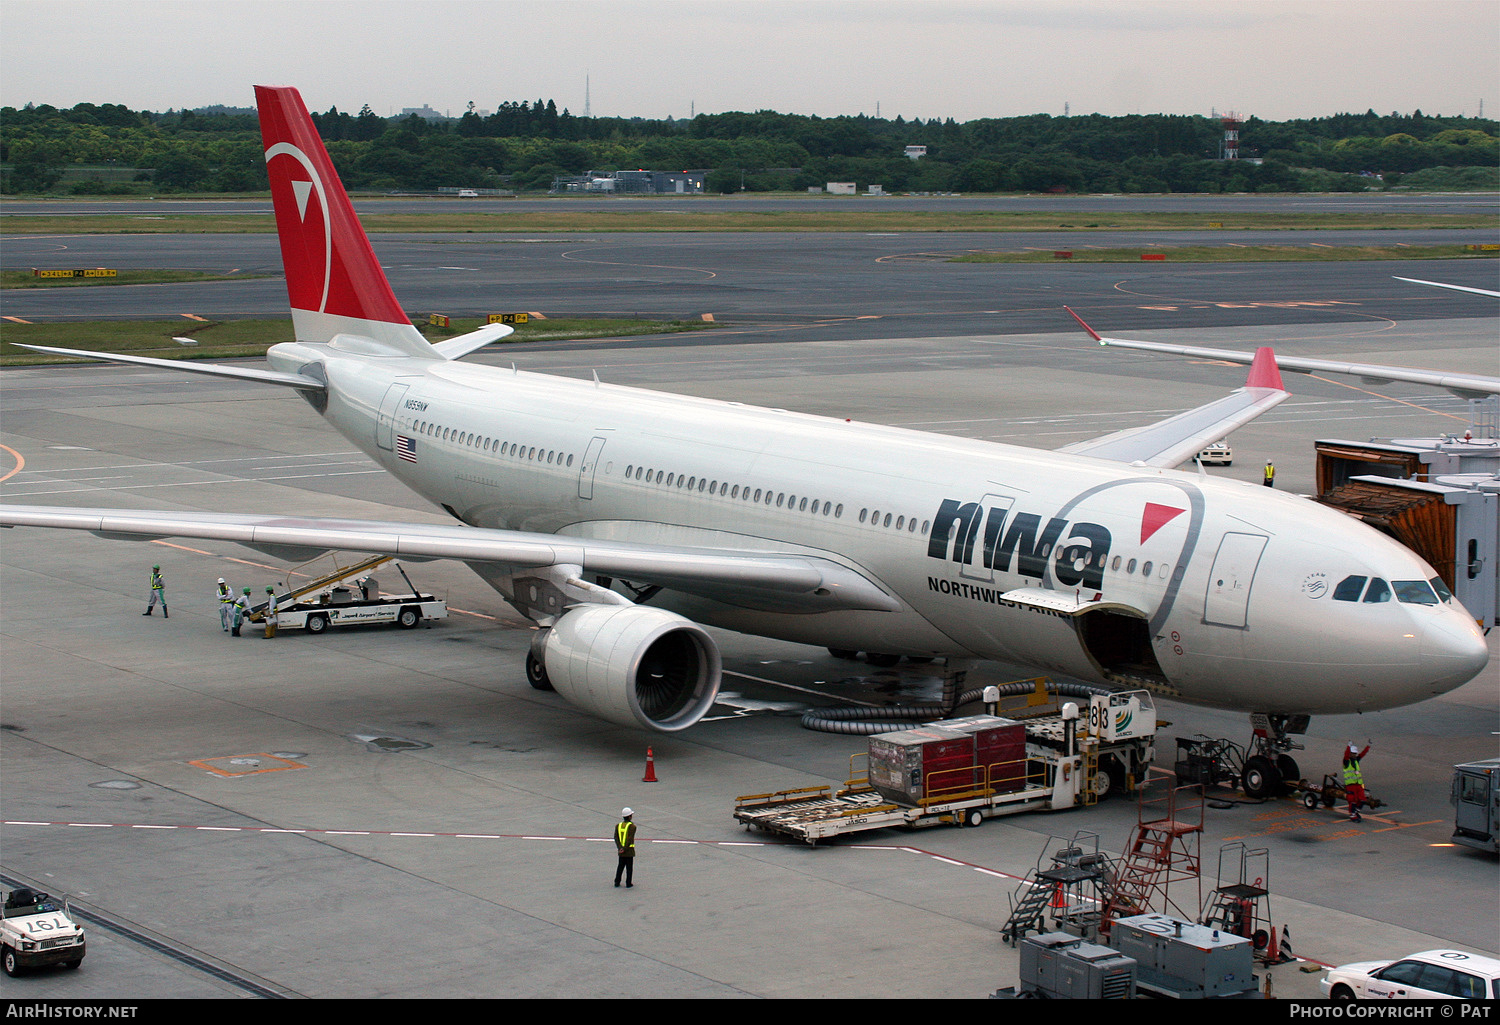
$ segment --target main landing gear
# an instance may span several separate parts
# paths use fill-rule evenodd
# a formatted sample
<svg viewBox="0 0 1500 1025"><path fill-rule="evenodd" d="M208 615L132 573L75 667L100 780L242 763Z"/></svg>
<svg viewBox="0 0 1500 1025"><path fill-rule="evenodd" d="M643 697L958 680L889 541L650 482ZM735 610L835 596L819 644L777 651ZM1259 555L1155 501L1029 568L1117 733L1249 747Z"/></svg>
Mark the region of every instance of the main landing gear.
<svg viewBox="0 0 1500 1025"><path fill-rule="evenodd" d="M1310 719L1309 715L1284 715L1257 713L1250 716L1254 735L1243 765L1241 784L1246 795L1253 798L1271 798L1289 792L1289 785L1301 781L1300 768L1288 752L1303 749L1303 744L1291 739L1291 735L1305 735Z"/></svg>

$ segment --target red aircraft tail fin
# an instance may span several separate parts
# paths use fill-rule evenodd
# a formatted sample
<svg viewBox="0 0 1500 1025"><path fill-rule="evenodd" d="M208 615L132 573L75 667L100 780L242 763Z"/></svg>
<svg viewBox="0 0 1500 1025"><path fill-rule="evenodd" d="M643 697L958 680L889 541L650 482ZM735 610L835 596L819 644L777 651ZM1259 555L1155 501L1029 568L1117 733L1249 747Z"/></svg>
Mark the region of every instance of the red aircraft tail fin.
<svg viewBox="0 0 1500 1025"><path fill-rule="evenodd" d="M407 355L441 359L415 329L394 294L296 88L256 86L255 90L273 202L294 323L299 341L325 342L342 333L372 338Z"/></svg>

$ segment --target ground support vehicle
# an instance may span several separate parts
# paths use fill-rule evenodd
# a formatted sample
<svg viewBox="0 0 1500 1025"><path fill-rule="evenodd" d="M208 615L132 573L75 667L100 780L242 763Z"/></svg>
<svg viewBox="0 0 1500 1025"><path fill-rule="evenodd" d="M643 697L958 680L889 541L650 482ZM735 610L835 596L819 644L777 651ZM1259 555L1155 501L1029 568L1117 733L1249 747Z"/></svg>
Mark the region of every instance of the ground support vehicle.
<svg viewBox="0 0 1500 1025"><path fill-rule="evenodd" d="M388 596L365 599L340 594L341 589L335 588L326 601L296 602L277 608L277 629L304 629L313 634L320 634L335 626L378 623L393 623L405 628L413 628L424 620L447 619L446 602L429 594L414 593L402 596Z"/></svg>
<svg viewBox="0 0 1500 1025"><path fill-rule="evenodd" d="M1294 782L1287 781L1282 784L1293 793L1299 793L1301 803L1309 810L1316 809L1320 804L1326 808L1331 808L1340 801L1347 801L1347 792L1343 784L1332 774L1325 774L1321 783L1317 783L1304 779ZM1373 809L1382 807L1385 803L1367 793L1360 807Z"/></svg>
<svg viewBox="0 0 1500 1025"><path fill-rule="evenodd" d="M851 756L849 777L838 791L830 785L794 788L737 797L734 817L748 828L775 833L813 844L840 836L892 827L912 829L938 825L978 826L987 818L1033 810L1057 810L1092 804L1114 789L1131 790L1153 758L1156 723L1154 705L1146 691L1093 695L1086 710L1066 705L1060 714L1020 723L987 715L939 721L921 729L870 736L871 751ZM926 762L905 791L882 779L881 746L909 742L948 743L963 732L1013 728L1024 733L1024 751L1012 762L984 764L971 758L968 764Z"/></svg>
<svg viewBox="0 0 1500 1025"><path fill-rule="evenodd" d="M1455 806L1455 830L1452 836L1453 842L1492 853L1500 849L1500 758L1456 765L1454 769L1450 799Z"/></svg>
<svg viewBox="0 0 1500 1025"><path fill-rule="evenodd" d="M19 887L8 896L0 913L0 964L6 975L13 977L30 968L61 964L71 969L79 968L86 953L85 931L75 922L65 902L26 887Z"/></svg>
<svg viewBox="0 0 1500 1025"><path fill-rule="evenodd" d="M424 620L447 619L446 601L418 591L397 561L388 556L377 556L347 569L341 569L277 597L277 629L304 629L313 634L322 634L331 627L361 624L393 623L407 629L415 627ZM382 595L378 581L369 576L361 577L353 587L343 586L344 580L389 562L399 571L409 590L406 594ZM246 617L251 623L265 627L269 603L262 602L249 608Z"/></svg>

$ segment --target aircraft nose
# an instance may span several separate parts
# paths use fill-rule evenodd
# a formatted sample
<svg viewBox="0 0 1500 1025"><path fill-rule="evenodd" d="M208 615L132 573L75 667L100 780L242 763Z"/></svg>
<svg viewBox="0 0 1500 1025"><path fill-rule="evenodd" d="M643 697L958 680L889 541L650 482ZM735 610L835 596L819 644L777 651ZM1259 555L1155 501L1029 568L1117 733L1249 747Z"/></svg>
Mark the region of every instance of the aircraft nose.
<svg viewBox="0 0 1500 1025"><path fill-rule="evenodd" d="M1484 669L1489 659L1488 646L1478 625L1464 613L1455 611L1453 615L1444 615L1426 623L1423 628L1421 650L1423 661L1429 668L1429 678L1434 694L1446 692L1471 680Z"/></svg>

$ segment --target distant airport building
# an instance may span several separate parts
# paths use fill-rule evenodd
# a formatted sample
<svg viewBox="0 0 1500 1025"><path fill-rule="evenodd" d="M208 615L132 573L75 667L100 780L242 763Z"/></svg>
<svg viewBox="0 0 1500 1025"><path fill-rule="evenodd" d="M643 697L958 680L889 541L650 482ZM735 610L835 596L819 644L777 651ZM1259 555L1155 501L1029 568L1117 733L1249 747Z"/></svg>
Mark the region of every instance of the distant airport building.
<svg viewBox="0 0 1500 1025"><path fill-rule="evenodd" d="M856 182L828 182L826 185L826 190L829 194L838 195L854 195L856 192Z"/></svg>
<svg viewBox="0 0 1500 1025"><path fill-rule="evenodd" d="M413 107L403 108L400 116L403 118L410 115L415 115L426 120L447 120L449 116L432 108L425 104L419 108Z"/></svg>
<svg viewBox="0 0 1500 1025"><path fill-rule="evenodd" d="M592 170L581 176L556 176L549 191L554 194L579 193L624 194L703 194L706 171L663 172L640 170L606 172Z"/></svg>
<svg viewBox="0 0 1500 1025"><path fill-rule="evenodd" d="M919 159L925 156L928 148L924 145L907 145L904 150L904 155L910 159L915 160Z"/></svg>

